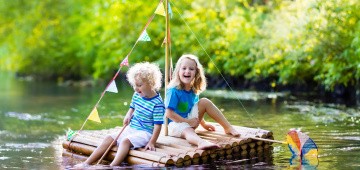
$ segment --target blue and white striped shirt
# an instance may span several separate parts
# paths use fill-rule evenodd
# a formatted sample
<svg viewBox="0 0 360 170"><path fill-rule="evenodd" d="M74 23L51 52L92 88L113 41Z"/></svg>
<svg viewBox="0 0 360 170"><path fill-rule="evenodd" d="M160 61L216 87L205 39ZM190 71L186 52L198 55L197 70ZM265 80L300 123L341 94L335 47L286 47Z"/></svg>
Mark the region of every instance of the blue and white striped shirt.
<svg viewBox="0 0 360 170"><path fill-rule="evenodd" d="M129 107L134 109L133 115L130 122L130 127L135 128L133 129L143 130L148 132L152 134L153 132L154 124L163 124L164 120L165 107L164 106L163 101L160 95L161 94L158 94L152 98L148 98L142 97L137 93L135 92L132 98L132 101Z"/></svg>

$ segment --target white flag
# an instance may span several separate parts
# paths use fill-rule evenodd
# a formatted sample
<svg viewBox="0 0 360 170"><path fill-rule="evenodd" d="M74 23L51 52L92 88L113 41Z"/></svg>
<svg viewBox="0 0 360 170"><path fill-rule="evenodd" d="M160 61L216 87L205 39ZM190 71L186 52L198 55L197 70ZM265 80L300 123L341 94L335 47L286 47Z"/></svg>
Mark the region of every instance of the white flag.
<svg viewBox="0 0 360 170"><path fill-rule="evenodd" d="M112 84L110 84L106 90L106 91L115 93L119 93L118 92L115 81L113 79L111 83Z"/></svg>

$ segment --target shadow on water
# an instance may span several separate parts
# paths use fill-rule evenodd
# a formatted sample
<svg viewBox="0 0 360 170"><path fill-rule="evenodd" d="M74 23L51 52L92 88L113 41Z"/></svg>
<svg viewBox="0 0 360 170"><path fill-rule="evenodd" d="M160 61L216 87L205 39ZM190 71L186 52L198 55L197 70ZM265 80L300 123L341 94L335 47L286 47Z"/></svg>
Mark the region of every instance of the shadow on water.
<svg viewBox="0 0 360 170"><path fill-rule="evenodd" d="M230 92L219 90L214 91L208 90L203 96L212 100L224 114L230 122L234 125L265 129L273 132L276 140L284 141L288 130L292 128L298 128L309 135L319 147L319 156L317 166L313 167L311 161L306 165L304 160L291 159L291 154L287 146L282 144L272 144L273 151L268 158L258 156L251 160L241 161L237 159L216 161L203 165L193 165L182 169L230 169L234 168L255 169L281 169L285 168L294 169L348 169L360 169L358 154L360 150L360 111L359 107L349 107L333 104L327 104L297 98L286 93L262 93L253 91ZM0 87L0 169L66 169L81 161L61 156L62 152L62 144L65 132L68 128L79 129L106 86L101 84L94 87L63 87L52 83L27 81L15 79L13 75L5 73L0 73L1 82ZM121 126L123 117L128 109L133 91L126 82L117 82L119 94L112 93L106 94L99 106L98 110L102 123L87 122L84 128L88 130L95 129L111 128L115 126ZM147 168L143 165L135 166L129 166L125 164L121 168ZM206 120L211 120L206 116Z"/></svg>

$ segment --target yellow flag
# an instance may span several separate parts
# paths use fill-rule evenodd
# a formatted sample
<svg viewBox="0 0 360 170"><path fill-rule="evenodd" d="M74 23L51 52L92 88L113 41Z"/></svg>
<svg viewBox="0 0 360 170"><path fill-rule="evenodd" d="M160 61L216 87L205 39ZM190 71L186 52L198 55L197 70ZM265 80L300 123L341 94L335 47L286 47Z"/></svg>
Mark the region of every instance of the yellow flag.
<svg viewBox="0 0 360 170"><path fill-rule="evenodd" d="M101 121L99 117L98 112L95 106L94 108L88 117L88 120L91 120L96 122L101 123Z"/></svg>
<svg viewBox="0 0 360 170"><path fill-rule="evenodd" d="M162 3L160 3L157 8L155 12L155 14L159 14L160 15L165 16L165 9Z"/></svg>

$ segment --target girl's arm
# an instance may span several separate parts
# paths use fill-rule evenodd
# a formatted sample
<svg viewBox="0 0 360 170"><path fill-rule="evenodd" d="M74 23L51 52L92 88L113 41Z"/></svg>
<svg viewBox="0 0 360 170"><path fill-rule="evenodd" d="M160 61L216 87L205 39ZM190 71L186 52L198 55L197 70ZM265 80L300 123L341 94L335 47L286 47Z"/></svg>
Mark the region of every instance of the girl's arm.
<svg viewBox="0 0 360 170"><path fill-rule="evenodd" d="M149 149L150 150L155 151L155 144L157 140L161 130L162 125L160 124L156 124L154 125L153 134L148 143L145 147L145 150Z"/></svg>
<svg viewBox="0 0 360 170"><path fill-rule="evenodd" d="M199 125L199 121L198 118L187 119L182 117L176 113L172 110L168 108L166 110L166 117L177 123L184 122L188 123L191 127L197 127Z"/></svg>
<svg viewBox="0 0 360 170"><path fill-rule="evenodd" d="M129 108L129 109L125 116L123 120L123 125L128 125L130 123L131 117L134 111L134 109L133 108Z"/></svg>

